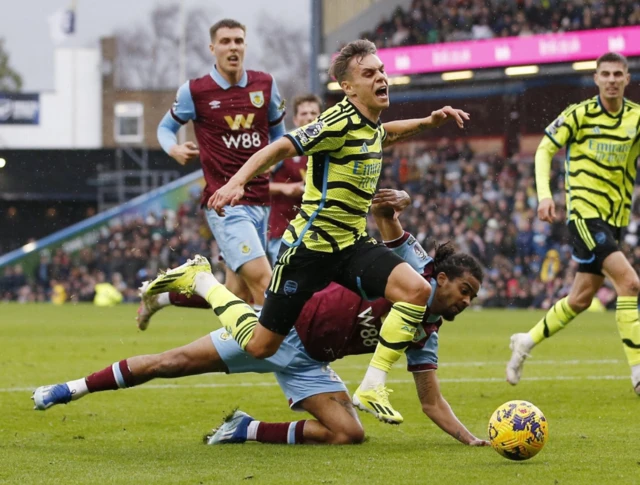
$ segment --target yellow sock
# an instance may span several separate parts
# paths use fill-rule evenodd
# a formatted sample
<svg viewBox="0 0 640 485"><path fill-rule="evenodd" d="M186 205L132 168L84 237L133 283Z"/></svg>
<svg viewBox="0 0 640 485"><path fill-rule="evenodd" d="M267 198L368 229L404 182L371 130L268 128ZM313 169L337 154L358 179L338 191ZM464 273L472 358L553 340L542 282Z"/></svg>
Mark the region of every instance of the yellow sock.
<svg viewBox="0 0 640 485"><path fill-rule="evenodd" d="M541 320L528 332L535 344L539 343L543 340L553 335L565 327L571 321L577 316L576 312L572 310L568 304L568 298L565 297L554 304L549 310L543 319Z"/></svg>
<svg viewBox="0 0 640 485"><path fill-rule="evenodd" d="M624 349L629 365L632 366L640 364L640 323L638 317L638 301L637 297L623 296L617 297L616 314L616 321L619 333L622 339Z"/></svg>
<svg viewBox="0 0 640 485"><path fill-rule="evenodd" d="M257 316L254 310L244 301L238 298L234 295L221 284L212 287L207 294L205 298L212 308L215 314L220 318L222 325L232 336L244 351L251 338L258 322Z"/></svg>
<svg viewBox="0 0 640 485"><path fill-rule="evenodd" d="M384 322L379 335L379 341L372 359L370 365L382 371L389 372L394 363L398 360L413 339L417 328L423 318L427 307L406 303L399 302L394 304L392 308Z"/></svg>

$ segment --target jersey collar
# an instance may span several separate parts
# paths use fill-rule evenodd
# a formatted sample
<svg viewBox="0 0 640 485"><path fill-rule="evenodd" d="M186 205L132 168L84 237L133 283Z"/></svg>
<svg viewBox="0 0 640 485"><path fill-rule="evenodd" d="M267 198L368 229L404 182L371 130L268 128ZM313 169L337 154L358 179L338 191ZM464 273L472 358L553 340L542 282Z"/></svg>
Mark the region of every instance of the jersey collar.
<svg viewBox="0 0 640 485"><path fill-rule="evenodd" d="M217 69L217 66L214 65L213 69L211 70L210 74L212 78L222 89L227 90L232 87L230 83L221 75ZM235 86L243 88L247 87L248 80L248 76L246 70L245 70L239 82Z"/></svg>
<svg viewBox="0 0 640 485"><path fill-rule="evenodd" d="M601 101L600 95L597 95L597 101L599 106L604 113L611 118L618 118L622 116L626 103L626 98L623 98L623 102L620 110L617 114L613 114L608 111L604 106Z"/></svg>
<svg viewBox="0 0 640 485"><path fill-rule="evenodd" d="M365 123L371 127L375 129L377 129L382 123L380 119L375 123L370 120L363 115L355 105L355 104L350 101L348 97L345 96L344 100L351 105L356 112Z"/></svg>

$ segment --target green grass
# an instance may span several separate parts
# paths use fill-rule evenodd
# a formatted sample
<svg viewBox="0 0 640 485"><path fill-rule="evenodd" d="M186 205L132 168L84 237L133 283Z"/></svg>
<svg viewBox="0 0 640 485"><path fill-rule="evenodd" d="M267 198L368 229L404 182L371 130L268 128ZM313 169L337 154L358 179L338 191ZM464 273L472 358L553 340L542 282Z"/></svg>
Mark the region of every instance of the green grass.
<svg viewBox="0 0 640 485"><path fill-rule="evenodd" d="M440 375L442 392L460 419L478 436L486 435L488 417L499 404L512 399L526 399L537 405L549 419L550 440L538 456L527 462L509 462L490 448L470 448L457 443L422 415L410 375L399 365L392 374L393 402L406 418L400 427L387 426L366 415L362 417L369 439L361 446L325 447L248 444L211 447L202 445L201 436L219 423L224 413L237 406L262 420L282 421L300 419L302 415L290 411L272 376L246 375L215 375L156 382L131 390L101 393L45 412L33 412L29 388L77 378L131 355L156 352L187 343L209 332L216 324L206 311L171 309L159 313L145 334L135 328L133 305L104 310L84 305L66 306L2 304L0 310L0 483L211 483L398 484L402 483L497 484L640 483L639 399L633 393L612 313L586 314L559 335L539 347L525 369L525 379L516 389L504 383L504 363L509 356L508 341L511 333L528 329L540 315L534 312L469 312L441 329ZM367 355L338 361L334 367L353 391L367 366ZM247 383L263 383L260 387L246 387Z"/></svg>

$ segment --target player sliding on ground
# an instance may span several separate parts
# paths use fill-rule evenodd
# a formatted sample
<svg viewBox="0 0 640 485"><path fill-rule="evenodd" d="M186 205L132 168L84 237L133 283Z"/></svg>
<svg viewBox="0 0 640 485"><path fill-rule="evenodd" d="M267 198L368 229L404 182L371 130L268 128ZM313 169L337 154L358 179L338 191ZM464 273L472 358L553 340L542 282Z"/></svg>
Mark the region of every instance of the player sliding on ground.
<svg viewBox="0 0 640 485"><path fill-rule="evenodd" d="M605 276L612 282L617 293L616 322L631 371L632 387L640 396L640 323L638 317L638 297L640 282L637 273L618 246L622 229L629 224L632 197L637 170L636 166L640 148L640 106L624 98L625 87L630 83L627 58L617 53L607 53L598 59L594 80L599 89L599 95L569 107L547 128L535 156L536 181L539 201L538 214L540 220L552 223L555 219L555 206L549 186L549 177L552 158L561 147L566 146L567 157L566 192L569 230L573 249L573 259L580 263L569 295L555 303L545 316L527 333L514 334L511 338L512 355L506 369L507 381L514 386L520 381L524 361L534 346L557 333L590 306L596 293L603 284Z"/></svg>
<svg viewBox="0 0 640 485"><path fill-rule="evenodd" d="M207 206L222 215L243 198L246 184L284 158L309 155L302 206L298 215L290 224L285 233L260 317L240 320L229 329L234 339L252 356L262 359L273 355L293 327L303 307L314 293L336 282L369 299L383 297L394 303L379 336L379 342L364 378L354 395L354 403L387 415L387 419L400 423L404 419L391 405L385 385L388 372L410 343L423 318L432 289L430 285L398 256L366 234L366 219L382 167L382 150L391 144L453 120L462 128L469 114L449 106L433 112L426 118L381 123L380 115L389 105L388 80L383 64L376 54L376 45L366 40L357 40L346 45L332 62L331 72L345 93L344 99L321 114L315 122L300 128L265 147L252 156L234 176L209 199Z"/></svg>
<svg viewBox="0 0 640 485"><path fill-rule="evenodd" d="M253 440L271 443L361 443L364 438L364 432L345 386L327 363L348 355L371 353L375 347L383 321L392 304L382 298L371 302L334 283L313 296L305 305L295 325L275 355L263 360L255 359L243 351L223 328L188 345L159 354L134 357L123 360L84 378L58 385L39 387L33 394L36 409L44 409L80 398L89 393L136 386L155 378L172 378L212 372L244 373L249 372L274 373L291 407L304 409L316 419L286 423L270 423L258 421L238 411L208 438L211 444ZM401 208L408 204L408 195L394 191L381 191L374 212L383 237L394 251L431 282L433 289L427 312L407 350L408 370L413 373L422 409L442 429L463 443L471 445L487 445L486 441L477 438L459 421L440 392L436 371L438 360L438 329L443 319L452 320L468 306L478 291L483 277L481 268L473 257L455 252L449 244L439 247L434 260L430 258L411 235L405 233L389 207ZM154 280L152 287L170 286L172 290L199 294L210 302L215 313L226 324L254 312L249 306L234 296L214 279L206 259L198 258Z"/></svg>

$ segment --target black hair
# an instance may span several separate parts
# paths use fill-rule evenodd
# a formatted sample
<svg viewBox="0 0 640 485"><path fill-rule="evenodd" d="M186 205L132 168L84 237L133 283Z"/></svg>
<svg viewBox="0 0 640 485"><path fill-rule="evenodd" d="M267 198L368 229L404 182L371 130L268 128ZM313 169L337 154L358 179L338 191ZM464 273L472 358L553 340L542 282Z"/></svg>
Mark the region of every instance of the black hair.
<svg viewBox="0 0 640 485"><path fill-rule="evenodd" d="M628 62L627 58L623 55L618 53L612 52L607 52L599 57L596 62L597 68L599 68L601 63L606 62L619 63L623 65L625 69L628 69Z"/></svg>
<svg viewBox="0 0 640 485"><path fill-rule="evenodd" d="M442 272L450 279L455 279L460 277L467 272L477 279L482 284L484 274L482 267L478 260L470 254L456 252L456 248L450 240L442 244L436 245L434 260L434 274L436 275Z"/></svg>

